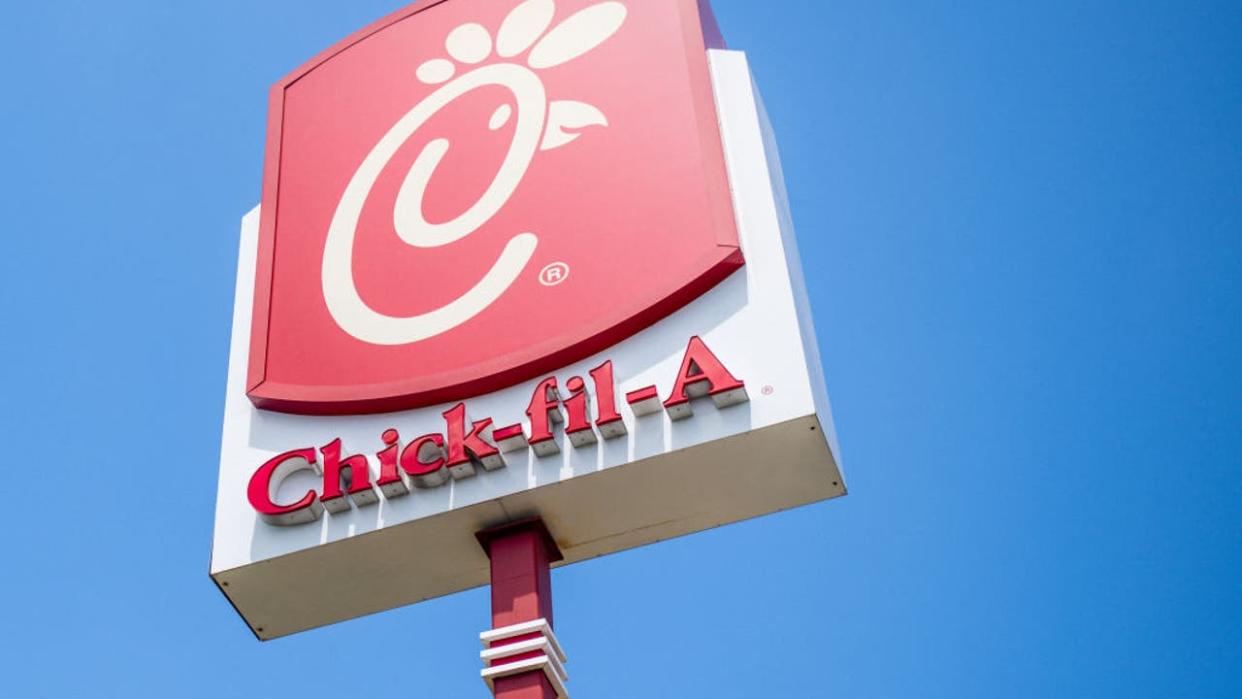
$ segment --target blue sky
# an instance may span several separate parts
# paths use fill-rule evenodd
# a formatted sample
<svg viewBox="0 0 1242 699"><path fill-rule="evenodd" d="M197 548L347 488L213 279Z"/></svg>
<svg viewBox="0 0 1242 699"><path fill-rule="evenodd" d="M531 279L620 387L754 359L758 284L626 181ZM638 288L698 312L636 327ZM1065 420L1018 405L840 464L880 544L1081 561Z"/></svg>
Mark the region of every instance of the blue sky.
<svg viewBox="0 0 1242 699"><path fill-rule="evenodd" d="M559 634L571 656L572 689L578 697L1222 697L1242 695L1242 408L1242 328L1242 6L1235 2L764 2L715 0L719 21L732 46L747 50L779 137L852 494L847 498L563 569L554 575ZM364 693L376 697L480 697L476 635L489 621L483 589L265 644L256 642L207 577L238 222L259 196L267 86L322 48L401 5L397 0L145 2L68 0L7 6L0 66L0 184L5 254L1 256L0 430L9 448L0 615L5 696L229 697Z"/></svg>

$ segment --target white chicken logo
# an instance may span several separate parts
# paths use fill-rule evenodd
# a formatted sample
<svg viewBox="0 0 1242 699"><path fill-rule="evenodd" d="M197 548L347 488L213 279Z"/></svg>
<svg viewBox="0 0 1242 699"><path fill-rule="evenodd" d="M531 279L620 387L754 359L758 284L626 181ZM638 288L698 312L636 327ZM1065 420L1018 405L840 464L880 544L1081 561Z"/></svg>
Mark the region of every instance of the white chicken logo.
<svg viewBox="0 0 1242 699"><path fill-rule="evenodd" d="M435 248L463 239L487 223L511 199L537 152L562 147L582 135L574 130L592 126L607 126L607 118L593 105L567 100L549 101L543 82L535 71L555 67L590 52L619 30L628 12L621 2L601 2L577 12L549 31L555 11L554 0L525 0L508 14L495 37L494 51L503 61L488 63L454 78L458 65L440 57L419 65L416 75L423 83L442 86L406 113L373 147L346 187L329 228L323 257L322 282L324 297L332 317L345 332L363 342L387 346L411 344L445 333L482 312L506 291L526 267L538 244L537 234L525 231L511 238L490 270L469 290L450 303L427 313L400 318L376 312L360 296L352 274L354 243L361 212L379 176L404 143L441 110L470 91L497 85L511 92L515 105L502 104L490 118L489 129L500 129L516 114L516 124L509 150L488 188L464 213L445 223L430 223L423 215L423 201L427 186L451 145L444 137L430 141L416 159L400 187L393 211L394 228L403 242L417 248ZM486 27L470 22L451 30L445 42L449 56L464 67L481 64L493 54L493 40ZM524 66L512 61L529 49Z"/></svg>

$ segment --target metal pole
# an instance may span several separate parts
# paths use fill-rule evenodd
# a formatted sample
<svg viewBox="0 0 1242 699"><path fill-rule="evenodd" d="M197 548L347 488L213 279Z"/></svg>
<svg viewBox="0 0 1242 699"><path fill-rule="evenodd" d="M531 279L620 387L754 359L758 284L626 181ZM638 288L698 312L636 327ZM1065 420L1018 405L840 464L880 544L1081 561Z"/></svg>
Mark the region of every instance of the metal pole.
<svg viewBox="0 0 1242 699"><path fill-rule="evenodd" d="M481 531L476 535L490 559L491 580L492 630L481 634L484 650L481 655L484 662L483 678L492 688L496 699L556 699L568 696L563 683L567 678L563 666L566 659L553 632L553 619L550 564L563 559L559 549L541 519L533 518Z"/></svg>

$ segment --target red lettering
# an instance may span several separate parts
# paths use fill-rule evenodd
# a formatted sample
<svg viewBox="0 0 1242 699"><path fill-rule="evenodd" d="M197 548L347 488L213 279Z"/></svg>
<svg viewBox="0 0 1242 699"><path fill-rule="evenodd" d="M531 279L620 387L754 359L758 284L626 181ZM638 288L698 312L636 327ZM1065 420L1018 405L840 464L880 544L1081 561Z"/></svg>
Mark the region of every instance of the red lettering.
<svg viewBox="0 0 1242 699"><path fill-rule="evenodd" d="M589 413L589 396L585 389L585 383L582 378L575 376L567 382L566 387L571 393L564 401L567 417L566 433L575 447L581 447L596 443L597 439L591 424Z"/></svg>
<svg viewBox="0 0 1242 699"><path fill-rule="evenodd" d="M376 454L380 464L380 477L376 484L388 498L400 497L409 494L408 486L399 471L400 439L399 432L395 429L388 429L382 435L382 440L387 447Z"/></svg>
<svg viewBox="0 0 1242 699"><path fill-rule="evenodd" d="M577 432L591 428L588 396L585 391L585 383L583 379L575 376L568 381L566 387L571 395L564 400L568 422L566 428L566 432Z"/></svg>
<svg viewBox="0 0 1242 699"><path fill-rule="evenodd" d="M272 502L273 492L288 475L301 470L315 470L316 456L315 448L307 448L287 452L267 461L253 474L248 487L248 498L250 503L263 520L273 525L284 526L300 524L318 520L324 509L315 491L310 489L296 504L282 506Z"/></svg>
<svg viewBox="0 0 1242 699"><path fill-rule="evenodd" d="M341 459L342 444L339 438L320 448L323 457L324 485L321 500L325 508L334 513L343 512L349 510L349 504L345 498L346 492L357 505L364 506L376 503L379 498L372 487L369 467L365 455L356 455ZM342 485L347 489L342 493Z"/></svg>
<svg viewBox="0 0 1242 699"><path fill-rule="evenodd" d="M683 360L677 379L669 399L663 404L673 419L682 419L693 415L690 405L691 399L711 395L719 408L747 401L744 383L732 375L699 337L695 336L691 339Z"/></svg>
<svg viewBox="0 0 1242 699"><path fill-rule="evenodd" d="M475 459L489 471L505 466L498 449L487 441L486 437L490 436L491 428L493 422L490 418L471 423L467 433L467 416L465 404L461 403L443 414L447 424L447 456L446 463L454 478L465 478L475 475L474 463Z"/></svg>
<svg viewBox="0 0 1242 699"><path fill-rule="evenodd" d="M563 421L560 409L556 377L550 377L541 382L535 390L526 412L531 424L531 429L528 442L538 455L545 456L559 452L559 447L556 442L553 432L553 423Z"/></svg>
<svg viewBox="0 0 1242 699"><path fill-rule="evenodd" d="M612 439L625 435L627 431L624 421L617 408L616 401L613 362L610 360L589 372L595 387L595 393L598 414L596 424L600 429L601 434L607 439Z"/></svg>
<svg viewBox="0 0 1242 699"><path fill-rule="evenodd" d="M402 470L410 476L416 486L422 488L436 488L448 480L449 474L444 455L444 437L439 434L429 434L418 438L409 444L401 454L400 461Z"/></svg>
<svg viewBox="0 0 1242 699"><path fill-rule="evenodd" d="M491 418L472 421L463 402L442 414L447 426L446 434L426 434L403 446L399 431L389 428L381 436L384 448L374 454L379 464L379 479L373 484L366 455L342 456L342 439L336 439L317 450L310 448L289 451L268 461L253 474L248 486L248 498L254 510L268 523L284 526L316 521L325 509L335 513L348 512L352 504L361 507L378 502L381 493L390 499L408 495L411 487L436 488L452 478L461 479L475 475L477 466L491 471L506 466L497 443L507 452L531 448L541 457L559 453L560 447L554 426L565 422L565 433L576 448L596 443L599 434L610 440L627 434L626 420L620 415L613 361L606 361L589 372L593 390L588 391L587 381L576 375L564 383L567 394L563 399L555 376L540 381L525 411L530 423L529 440L520 423L494 430ZM721 408L748 401L745 384L730 372L699 336L690 338L672 392L662 405L672 419L677 420L692 416L692 400L708 396ZM300 500L286 506L274 501L284 478L301 470L319 471L315 457L322 458L323 492L309 490ZM635 417L661 411L660 393L653 385L623 395Z"/></svg>

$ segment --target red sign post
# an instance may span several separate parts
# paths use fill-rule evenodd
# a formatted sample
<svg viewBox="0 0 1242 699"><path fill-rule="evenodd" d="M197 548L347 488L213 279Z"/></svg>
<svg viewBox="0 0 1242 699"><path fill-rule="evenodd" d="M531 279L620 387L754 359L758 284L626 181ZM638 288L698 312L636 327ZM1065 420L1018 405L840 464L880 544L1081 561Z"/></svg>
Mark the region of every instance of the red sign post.
<svg viewBox="0 0 1242 699"><path fill-rule="evenodd" d="M490 558L491 580L492 630L481 635L485 646L482 656L485 664L484 675L498 699L554 699L564 692L564 656L552 632L553 618L550 564L561 559L561 554L542 520L535 518L480 531L477 537Z"/></svg>

